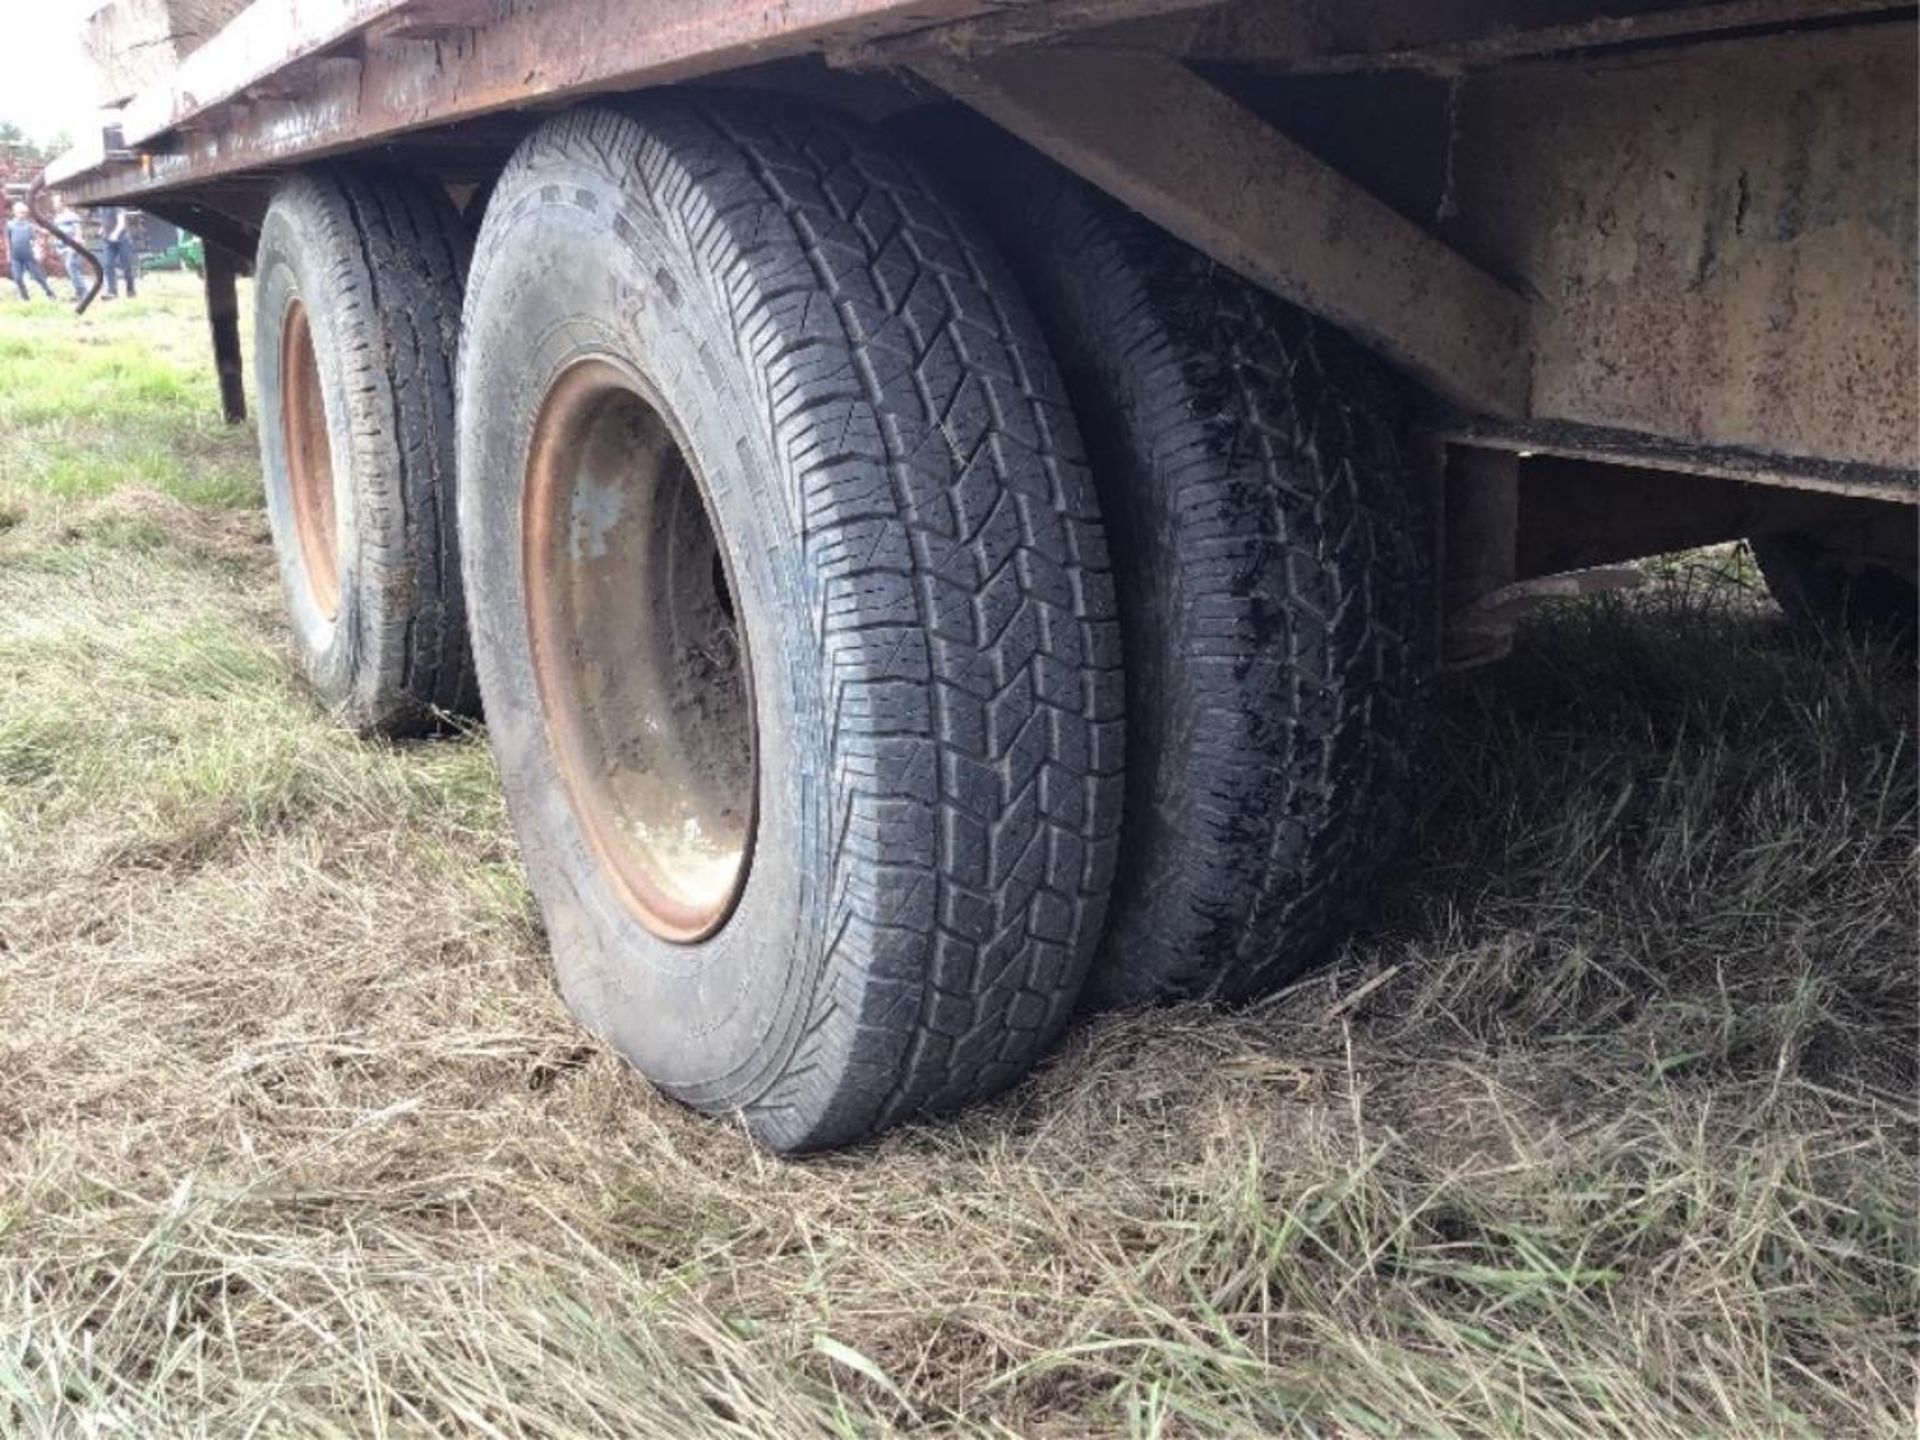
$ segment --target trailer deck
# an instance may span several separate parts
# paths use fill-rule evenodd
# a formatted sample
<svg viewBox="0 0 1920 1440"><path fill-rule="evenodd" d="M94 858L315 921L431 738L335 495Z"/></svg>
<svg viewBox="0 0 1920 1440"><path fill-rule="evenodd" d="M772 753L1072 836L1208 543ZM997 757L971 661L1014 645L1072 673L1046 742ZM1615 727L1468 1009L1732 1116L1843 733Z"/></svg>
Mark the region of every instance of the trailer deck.
<svg viewBox="0 0 1920 1440"><path fill-rule="evenodd" d="M483 182L540 113L567 99L703 78L833 91L883 113L950 93L1249 277L1358 333L1475 421L1473 433L1550 451L1635 460L1684 447L1717 473L1903 498L1911 493L1920 383L1911 349L1871 338L1913 322L1914 58L1913 8L1851 0L1740 0L1736 3L1586 7L1507 0L1462 7L1210 4L1195 0L809 0L773 7L751 0L257 0L168 80L126 105L114 152L78 150L53 166L48 179L84 204L120 199L150 207L245 258L271 176L288 165L374 149L390 163L429 168L451 182ZM1450 132L1446 154L1416 179L1380 172L1380 156L1324 158L1264 115L1245 93L1330 95L1344 76L1333 114L1364 106ZM1562 218L1639 210L1634 232L1601 245ZM1739 137L1710 148L1672 142L1737 114ZM1869 116L1882 129L1870 153L1842 161L1838 152ZM1828 296L1819 314L1777 314L1783 294ZM1684 117L1660 107L1663 92L1692 106ZM1410 77L1430 93L1410 104Z"/></svg>

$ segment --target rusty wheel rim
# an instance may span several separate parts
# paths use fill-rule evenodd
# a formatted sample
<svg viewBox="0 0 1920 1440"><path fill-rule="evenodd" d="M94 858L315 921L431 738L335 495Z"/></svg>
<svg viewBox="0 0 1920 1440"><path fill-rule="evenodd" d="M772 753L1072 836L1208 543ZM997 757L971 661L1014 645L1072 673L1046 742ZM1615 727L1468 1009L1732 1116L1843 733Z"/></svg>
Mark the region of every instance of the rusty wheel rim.
<svg viewBox="0 0 1920 1440"><path fill-rule="evenodd" d="M336 504L332 461L318 362L305 306L295 299L289 307L283 328L280 376L283 424L294 522L305 577L314 605L330 621L337 616L340 595Z"/></svg>
<svg viewBox="0 0 1920 1440"><path fill-rule="evenodd" d="M746 884L757 826L757 746L749 653L733 607L733 569L712 520L706 486L669 413L638 375L608 360L574 363L550 387L536 419L523 502L523 575L532 659L541 710L572 808L604 872L631 914L655 935L680 944L705 940L725 926Z"/></svg>

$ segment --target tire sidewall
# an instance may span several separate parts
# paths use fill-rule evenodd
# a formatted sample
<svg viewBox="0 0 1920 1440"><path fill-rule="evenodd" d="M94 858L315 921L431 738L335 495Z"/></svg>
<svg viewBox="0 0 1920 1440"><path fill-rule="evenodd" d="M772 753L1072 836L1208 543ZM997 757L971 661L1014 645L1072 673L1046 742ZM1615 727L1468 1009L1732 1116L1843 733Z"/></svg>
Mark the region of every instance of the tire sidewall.
<svg viewBox="0 0 1920 1440"><path fill-rule="evenodd" d="M349 337L343 334L340 287L318 272L323 262L314 207L304 186L295 185L278 198L263 227L256 269L256 366L260 437L266 506L295 643L310 684L325 705L337 712L351 712L358 703L356 688L363 617L360 556L361 512L355 480L355 446L341 358ZM289 310L296 300L305 306L316 357L333 473L339 595L336 613L330 617L317 605L295 519L282 392L282 342Z"/></svg>
<svg viewBox="0 0 1920 1440"><path fill-rule="evenodd" d="M744 1107L768 1089L793 1051L819 981L833 864L825 817L830 765L814 598L801 559L803 548L752 364L742 364L731 318L672 221L585 154L559 164L549 150L536 177L511 168L490 202L467 296L460 375L461 541L475 652L509 809L547 922L562 991L577 1016L636 1062L660 1088L706 1110ZM745 885L730 920L710 939L687 945L660 940L637 921L607 880L572 808L540 706L524 606L523 497L534 418L556 378L574 362L607 357L639 374L659 398L703 482L709 517L727 558L751 667L758 759L758 823Z"/></svg>

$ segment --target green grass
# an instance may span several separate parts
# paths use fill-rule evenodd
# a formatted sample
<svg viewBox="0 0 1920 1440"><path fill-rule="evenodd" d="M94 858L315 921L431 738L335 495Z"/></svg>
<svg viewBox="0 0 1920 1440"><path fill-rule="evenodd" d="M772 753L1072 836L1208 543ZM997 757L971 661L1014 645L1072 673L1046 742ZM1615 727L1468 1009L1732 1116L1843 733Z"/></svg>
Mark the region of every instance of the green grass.
<svg viewBox="0 0 1920 1440"><path fill-rule="evenodd" d="M248 434L222 429L190 288L153 286L154 298L87 316L0 305L0 1283L0 1435L803 1435L1747 1437L1911 1436L1920 1268L1920 1125L1916 1125L1916 714L1911 673L1888 655L1794 642L1731 551L1660 566L1646 593L1555 609L1530 626L1510 660L1435 687L1418 832L1365 931L1332 968L1252 1011L1122 1015L1079 1027L1040 1074L1001 1103L845 1154L789 1165L662 1101L567 1019L479 735L405 747L355 742L315 713L290 664Z"/></svg>
<svg viewBox="0 0 1920 1440"><path fill-rule="evenodd" d="M94 499L128 486L140 486L198 504L233 507L255 504L259 493L255 453L249 436L229 430L219 418L215 378L196 353L198 290L189 280L171 276L148 279L139 299L97 303L81 318L63 304L6 302L0 341L0 408L9 434L0 451L0 510L19 505L24 496L78 500Z"/></svg>

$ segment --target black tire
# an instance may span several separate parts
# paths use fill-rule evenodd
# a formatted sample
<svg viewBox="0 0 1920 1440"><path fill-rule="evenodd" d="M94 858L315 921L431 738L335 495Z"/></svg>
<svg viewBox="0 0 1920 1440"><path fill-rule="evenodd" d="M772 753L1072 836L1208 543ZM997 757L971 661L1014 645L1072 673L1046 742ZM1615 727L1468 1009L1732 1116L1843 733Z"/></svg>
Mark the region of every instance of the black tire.
<svg viewBox="0 0 1920 1440"><path fill-rule="evenodd" d="M1350 927L1406 828L1423 564L1398 437L1401 396L1392 376L1343 335L1227 271L1036 156L968 146L990 162L969 182L1018 270L1058 359L1087 440L1112 545L1126 654L1130 754L1123 848L1108 936L1088 979L1087 1002L1098 1007L1192 998L1242 1000L1282 985L1325 956Z"/></svg>
<svg viewBox="0 0 1920 1440"><path fill-rule="evenodd" d="M1074 425L1037 332L994 251L924 174L861 126L766 97L678 93L553 119L516 151L486 211L468 294L462 376L462 537L489 730L566 999L578 1015L667 1093L708 1112L738 1112L761 1143L787 1152L844 1143L907 1116L959 1106L1020 1078L1070 1016L1106 907L1120 818L1122 680L1104 541ZM647 462L645 475L695 474L745 650L758 762L757 819L733 906L715 934L665 940L621 891L603 839L571 790L604 797L629 774L618 745L563 762L547 714L566 704L594 745L616 724L570 676L593 673L594 656L556 647L537 663L530 603L552 565L583 576L609 548L642 544L627 529L546 551L525 526L550 443L531 438L568 378L608 368L646 392L631 421L671 432L676 460Z"/></svg>
<svg viewBox="0 0 1920 1440"><path fill-rule="evenodd" d="M1912 572L1912 561L1865 561L1811 533L1787 533L1753 537L1749 543L1769 590L1791 623L1804 631L1913 648L1920 628L1920 594Z"/></svg>
<svg viewBox="0 0 1920 1440"><path fill-rule="evenodd" d="M453 384L468 245L461 222L440 188L399 175L337 167L295 175L277 190L263 223L256 264L255 366L266 499L296 644L315 695L340 721L360 733L402 736L433 729L445 716L477 714L478 691L468 644L454 509L456 444Z"/></svg>

